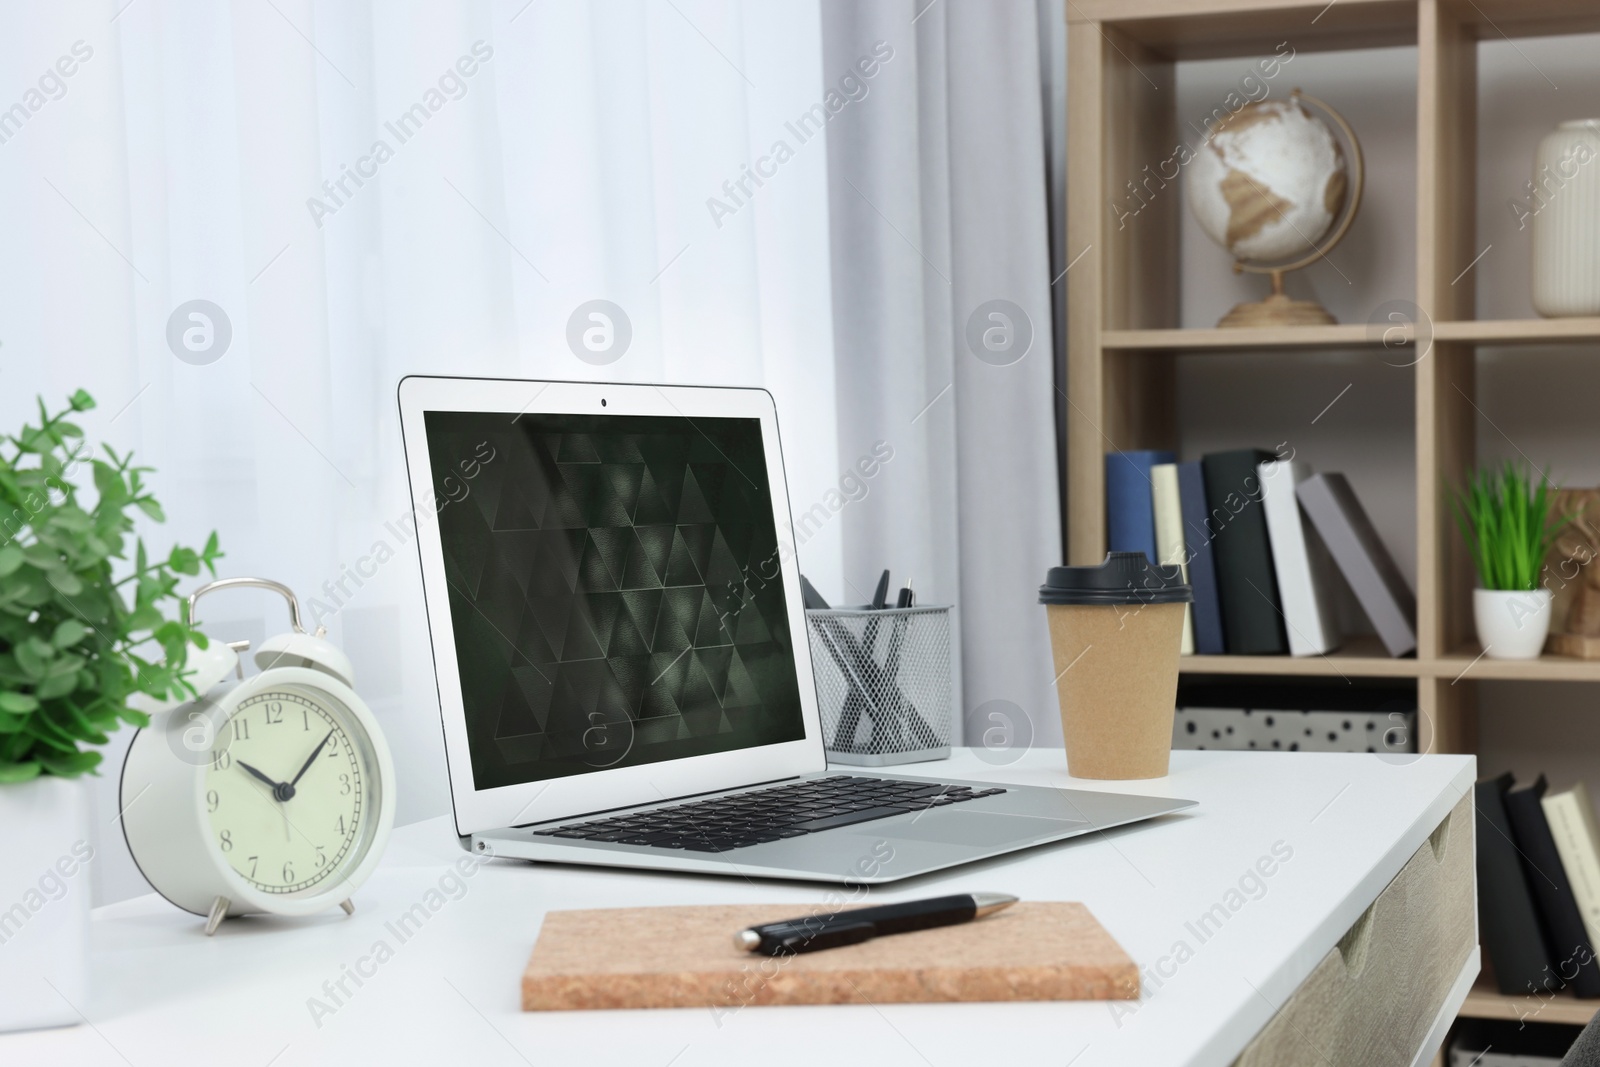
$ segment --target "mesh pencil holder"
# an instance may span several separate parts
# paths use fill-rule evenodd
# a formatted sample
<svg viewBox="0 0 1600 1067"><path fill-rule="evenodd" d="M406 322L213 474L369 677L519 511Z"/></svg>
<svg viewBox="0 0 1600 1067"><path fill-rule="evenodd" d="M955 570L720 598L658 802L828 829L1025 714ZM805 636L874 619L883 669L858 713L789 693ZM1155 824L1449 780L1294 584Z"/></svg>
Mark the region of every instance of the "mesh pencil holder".
<svg viewBox="0 0 1600 1067"><path fill-rule="evenodd" d="M952 695L949 606L916 607L884 610L846 609L807 610L808 630L825 746L831 762L864 766L882 766L946 758L950 755Z"/></svg>

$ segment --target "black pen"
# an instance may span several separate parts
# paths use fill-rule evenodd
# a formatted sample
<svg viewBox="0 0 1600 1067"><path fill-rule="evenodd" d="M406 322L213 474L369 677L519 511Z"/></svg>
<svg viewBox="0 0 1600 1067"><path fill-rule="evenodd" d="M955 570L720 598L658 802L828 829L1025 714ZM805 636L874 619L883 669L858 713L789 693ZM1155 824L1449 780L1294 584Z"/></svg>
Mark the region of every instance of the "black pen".
<svg viewBox="0 0 1600 1067"><path fill-rule="evenodd" d="M737 932L733 941L739 949L771 956L782 956L831 948L863 942L876 937L963 923L984 917L1017 903L1018 897L996 893L972 893L861 908L835 913L821 914L760 925Z"/></svg>

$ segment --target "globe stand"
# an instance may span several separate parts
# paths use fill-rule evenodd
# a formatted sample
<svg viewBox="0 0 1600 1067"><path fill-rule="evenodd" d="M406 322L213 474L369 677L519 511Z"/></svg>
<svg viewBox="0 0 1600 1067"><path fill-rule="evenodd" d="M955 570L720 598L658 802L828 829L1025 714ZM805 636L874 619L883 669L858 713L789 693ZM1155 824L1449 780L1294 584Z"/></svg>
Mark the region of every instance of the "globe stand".
<svg viewBox="0 0 1600 1067"><path fill-rule="evenodd" d="M1322 101L1295 88L1291 94L1291 101L1304 103L1328 116L1342 133L1350 149L1351 169L1349 194L1343 198L1342 213L1317 241L1312 241L1312 252L1290 263L1264 264L1235 260L1234 273L1269 274L1271 281L1272 293L1261 301L1238 304L1217 322L1219 327L1232 328L1320 325L1336 324L1337 319L1317 302L1292 299L1284 293L1283 277L1286 272L1306 267L1325 257L1346 235L1359 208L1364 188L1365 170L1362 150L1354 131L1342 115Z"/></svg>
<svg viewBox="0 0 1600 1067"><path fill-rule="evenodd" d="M1282 270L1272 270L1270 274L1272 286L1272 293L1263 300L1238 304L1218 322L1218 327L1229 328L1239 327L1248 328L1311 325L1330 325L1336 323L1335 317L1315 301L1293 299L1284 292Z"/></svg>

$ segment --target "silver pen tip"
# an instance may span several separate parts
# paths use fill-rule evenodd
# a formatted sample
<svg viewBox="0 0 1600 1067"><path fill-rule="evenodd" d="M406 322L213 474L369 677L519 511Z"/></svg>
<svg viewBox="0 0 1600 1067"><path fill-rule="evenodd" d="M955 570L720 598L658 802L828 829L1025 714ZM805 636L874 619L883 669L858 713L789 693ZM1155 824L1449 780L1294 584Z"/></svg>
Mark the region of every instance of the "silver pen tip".
<svg viewBox="0 0 1600 1067"><path fill-rule="evenodd" d="M1019 898L1010 894L974 892L970 895L976 907L975 918L981 918L1010 906L1018 902Z"/></svg>
<svg viewBox="0 0 1600 1067"><path fill-rule="evenodd" d="M734 941L735 947L744 951L755 951L760 944L760 936L753 930L747 929L738 932L735 936Z"/></svg>

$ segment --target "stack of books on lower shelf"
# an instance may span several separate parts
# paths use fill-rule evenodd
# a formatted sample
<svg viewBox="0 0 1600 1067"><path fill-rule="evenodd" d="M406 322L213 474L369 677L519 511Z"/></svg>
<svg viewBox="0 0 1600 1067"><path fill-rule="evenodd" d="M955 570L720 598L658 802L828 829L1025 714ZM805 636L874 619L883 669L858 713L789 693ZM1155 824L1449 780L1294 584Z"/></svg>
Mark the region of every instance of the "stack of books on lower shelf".
<svg viewBox="0 0 1600 1067"><path fill-rule="evenodd" d="M1195 593L1184 632L1183 653L1318 656L1338 649L1341 639L1332 605L1337 573L1343 576L1389 654L1397 658L1416 651L1415 598L1342 473L1314 473L1306 462L1254 448L1208 454L1200 460L1178 464L1170 451L1109 452L1105 458L1108 548L1112 551L1141 551L1154 562L1180 565Z"/></svg>
<svg viewBox="0 0 1600 1067"><path fill-rule="evenodd" d="M1478 897L1480 936L1501 994L1527 999L1530 1014L1554 993L1566 988L1579 997L1600 997L1600 964L1593 947L1600 942L1600 831L1587 790L1581 781L1561 793L1549 793L1543 774L1530 784L1517 786L1510 772L1476 784Z"/></svg>

